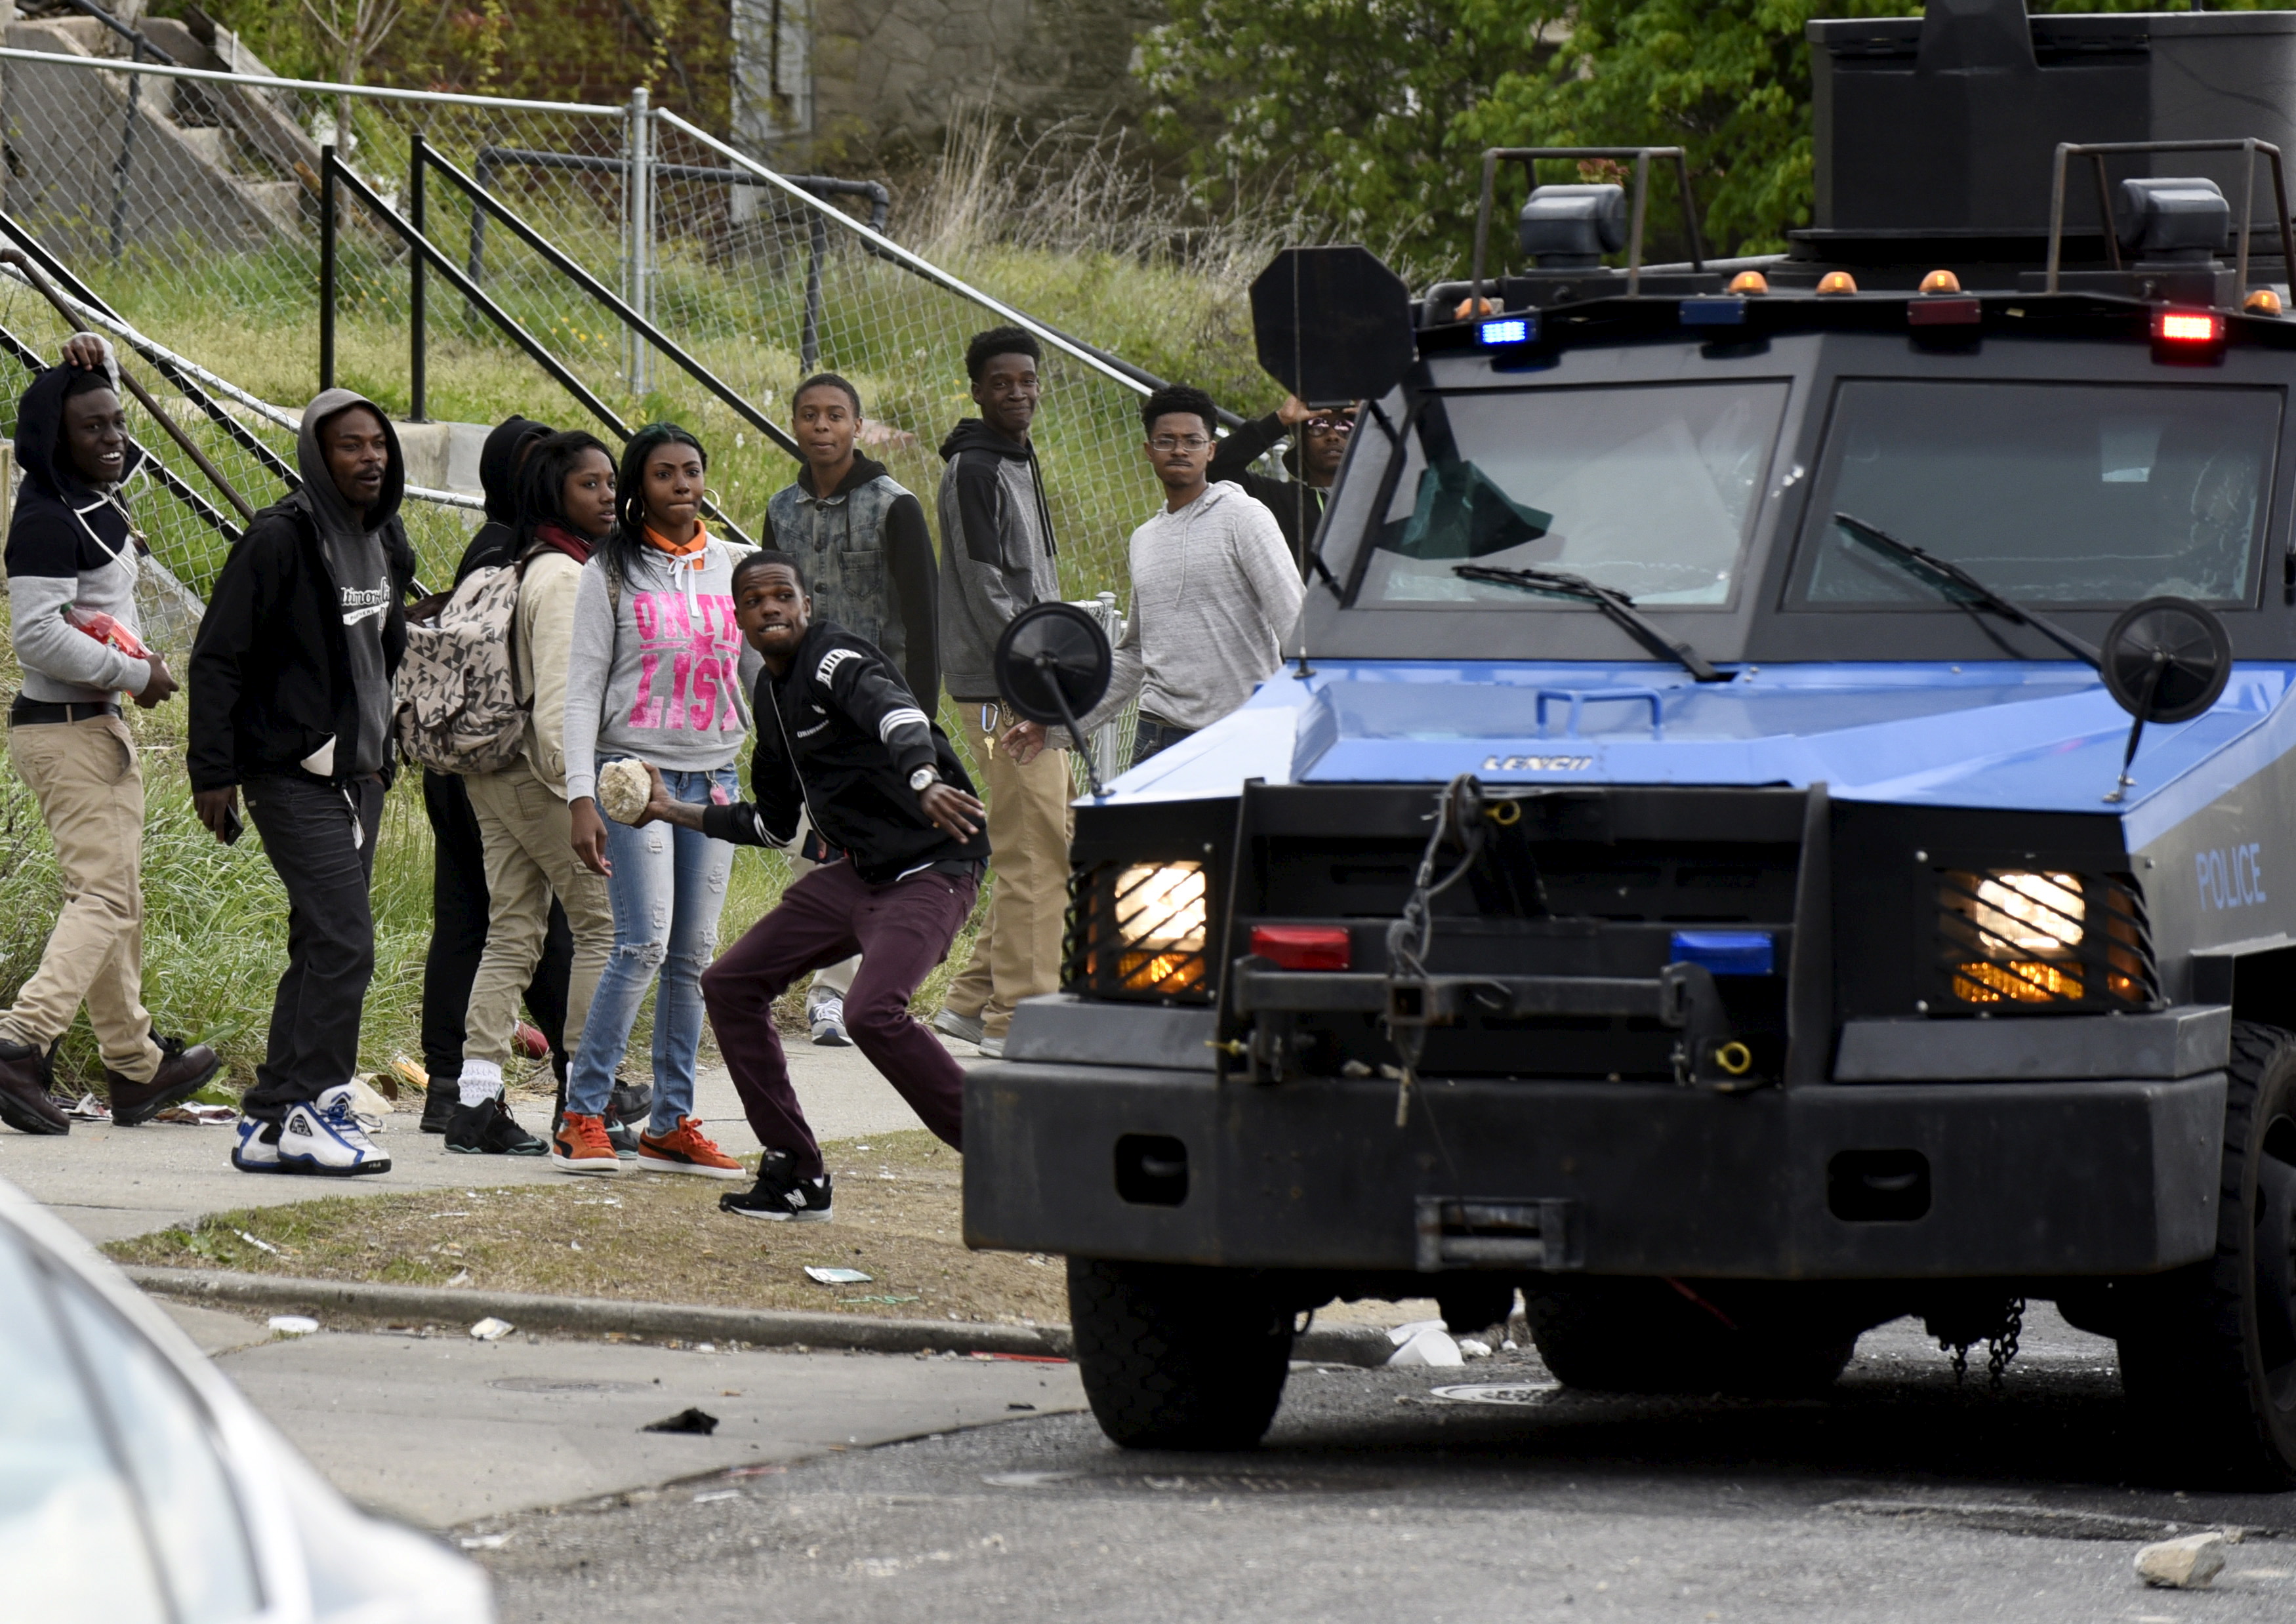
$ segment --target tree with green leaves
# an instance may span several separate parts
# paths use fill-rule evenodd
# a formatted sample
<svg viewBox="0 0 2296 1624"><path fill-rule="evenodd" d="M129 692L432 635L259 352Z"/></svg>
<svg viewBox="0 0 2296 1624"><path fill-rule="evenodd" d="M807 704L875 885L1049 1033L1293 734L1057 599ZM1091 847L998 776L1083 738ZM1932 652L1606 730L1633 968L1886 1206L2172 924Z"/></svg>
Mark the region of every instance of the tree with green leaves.
<svg viewBox="0 0 2296 1624"><path fill-rule="evenodd" d="M1809 217L1812 174L1809 50L1804 29L1812 18L1919 14L1920 4L1878 0L1201 0L1144 39L1140 70L1152 94L1155 133L1194 145L1193 184L1210 201L1278 190L1327 234L1365 241L1419 278L1458 274L1471 246L1482 149L1496 145L1680 145L1685 149L1708 251L1719 255L1777 251ZM1677 253L1687 243L1661 175L1652 183L1653 253ZM2181 9L2177 0L2066 0L2032 9L2096 12ZM1500 182L1501 219L1524 193L1520 168ZM2260 0L2221 0L2209 9L2258 9ZM1555 165L1541 180L1577 178Z"/></svg>

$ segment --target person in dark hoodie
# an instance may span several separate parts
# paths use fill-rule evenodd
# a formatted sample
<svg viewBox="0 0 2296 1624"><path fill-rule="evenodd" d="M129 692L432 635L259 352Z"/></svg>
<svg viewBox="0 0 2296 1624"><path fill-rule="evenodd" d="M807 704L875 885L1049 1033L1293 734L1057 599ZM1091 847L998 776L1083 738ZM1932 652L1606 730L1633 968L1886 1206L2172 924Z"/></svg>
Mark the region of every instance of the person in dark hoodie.
<svg viewBox="0 0 2296 1624"><path fill-rule="evenodd" d="M939 708L936 558L921 504L884 467L855 449L864 414L857 388L838 374L824 373L802 381L791 397L791 429L805 460L796 480L773 496L767 506L765 545L800 557L816 611L875 647L901 672L914 698L929 717ZM813 1042L832 1047L849 1044L841 1005L858 964L851 959L816 971L807 994L807 1016ZM794 861L802 874L824 851L817 837L808 836Z"/></svg>
<svg viewBox="0 0 2296 1624"><path fill-rule="evenodd" d="M1330 488L1336 479L1352 437L1355 408L1314 409L1289 396L1276 412L1244 424L1217 442L1207 474L1209 481L1234 483L1272 512L1304 577L1308 573L1308 557L1322 518ZM1288 436L1294 441L1280 459L1292 478L1279 479L1252 472L1251 465Z"/></svg>
<svg viewBox="0 0 2296 1624"><path fill-rule="evenodd" d="M737 624L762 662L751 697L758 722L750 802L709 806L676 800L651 766L652 796L639 821L666 820L739 845L787 846L806 813L838 855L794 880L774 909L703 972L701 985L713 1029L764 1155L754 1188L721 1196L720 1209L740 1216L782 1221L829 1219L832 1193L818 1145L791 1087L775 1014L775 1000L801 974L858 953L861 964L845 1002L855 1042L941 1140L960 1145L964 1068L908 1012L916 988L941 960L972 910L988 850L983 812L951 744L917 704L894 664L872 644L827 619L814 619L799 557L769 549L749 555L733 571Z"/></svg>
<svg viewBox="0 0 2296 1624"><path fill-rule="evenodd" d="M412 587L415 561L398 515L405 484L403 455L388 417L371 401L341 389L322 391L303 412L298 445L299 489L255 516L217 577L191 655L187 766L200 820L226 844L238 837L237 799L242 794L290 902L288 962L273 1005L266 1054L244 1100L232 1160L242 1171L349 1175L388 1172L391 1160L361 1132L350 1104L362 1010L375 957L370 890L376 836L391 767L391 682L406 642L402 604Z"/></svg>
<svg viewBox="0 0 2296 1624"><path fill-rule="evenodd" d="M135 602L139 543L118 491L144 456L129 439L106 342L78 334L67 348L65 363L41 372L19 403L14 448L24 476L7 534L5 559L13 647L23 685L9 709L9 758L34 793L53 843L64 898L38 964L0 1019L0 1120L25 1133L63 1135L70 1120L49 1097L54 1052L84 1002L102 1054L115 1124L137 1125L198 1090L218 1067L213 1050L156 1034L141 1000L142 915L140 869L145 800L137 751L119 709L123 692L149 709L172 698L178 685L160 655L142 651ZM119 632L106 636L100 617L108 617Z"/></svg>
<svg viewBox="0 0 2296 1624"><path fill-rule="evenodd" d="M936 1028L997 1056L1018 1002L1058 988L1068 900L1070 780L1066 752L1049 749L1023 764L994 746L1003 719L993 654L1006 625L1024 609L1062 597L1054 532L1030 434L1041 394L1037 341L1023 330L1006 326L980 333L969 344L964 362L981 417L960 422L939 449L947 464L938 493L942 552L939 619L941 673L986 790L996 877L987 919L968 965L951 987Z"/></svg>
<svg viewBox="0 0 2296 1624"><path fill-rule="evenodd" d="M489 904L480 832L461 775L423 770L424 808L434 835L433 923L425 964L420 1036L429 1083L420 1128L425 1133L445 1134L460 1098L457 1080L464 1060L467 1006L487 941ZM456 585L477 569L514 563L520 521L516 494L523 464L537 443L553 432L549 426L514 414L489 431L479 459L486 520L472 536L456 569ZM566 915L554 900L540 958L523 996L528 1011L548 1044L561 1087L566 1075L565 1022L574 946Z"/></svg>

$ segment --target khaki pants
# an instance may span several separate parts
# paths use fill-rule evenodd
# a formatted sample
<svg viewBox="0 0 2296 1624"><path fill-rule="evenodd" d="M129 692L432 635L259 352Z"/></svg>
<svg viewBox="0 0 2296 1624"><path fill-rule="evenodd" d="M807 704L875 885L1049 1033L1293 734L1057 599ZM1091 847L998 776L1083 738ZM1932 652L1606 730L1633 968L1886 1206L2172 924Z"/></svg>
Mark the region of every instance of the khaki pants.
<svg viewBox="0 0 2296 1624"><path fill-rule="evenodd" d="M131 734L118 718L97 717L78 722L13 726L9 729L9 752L17 772L34 791L53 841L62 882L63 904L35 972L0 1021L0 1036L45 1049L68 1030L84 1001L105 1067L133 1082L149 1082L162 1062L141 997L142 909L140 861L144 811L144 784Z"/></svg>
<svg viewBox="0 0 2296 1624"><path fill-rule="evenodd" d="M989 731L999 731L1013 719L979 701L955 701L957 710L986 798L994 883L987 922L979 935L971 962L950 988L945 1005L958 1015L980 1020L986 1036L1003 1038L1019 1000L1058 990L1068 903L1069 842L1074 828L1068 752L1046 749L1026 767L1016 767L1004 749L988 750ZM989 712L990 729L983 729L983 709Z"/></svg>
<svg viewBox="0 0 2296 1624"><path fill-rule="evenodd" d="M464 1056L503 1066L512 1053L519 1003L543 951L553 894L562 902L574 941L564 1028L564 1048L575 1054L596 986L614 942L613 917L606 879L584 867L570 846L570 812L562 797L544 785L522 759L496 773L470 775L464 782L483 842L489 907L488 935L466 1010Z"/></svg>

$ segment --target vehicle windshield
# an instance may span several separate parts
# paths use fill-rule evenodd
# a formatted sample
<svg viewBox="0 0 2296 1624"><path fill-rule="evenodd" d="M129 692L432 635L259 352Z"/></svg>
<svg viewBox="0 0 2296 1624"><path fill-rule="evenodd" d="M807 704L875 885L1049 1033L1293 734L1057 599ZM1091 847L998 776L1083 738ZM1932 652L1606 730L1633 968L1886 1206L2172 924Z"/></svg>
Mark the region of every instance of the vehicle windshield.
<svg viewBox="0 0 2296 1624"><path fill-rule="evenodd" d="M1566 570L1624 593L1644 606L1721 605L1729 602L1789 392L1784 380L1612 388L1548 388L1437 396L1423 406L1398 485L1353 600L1359 606L1458 607L1593 611L1567 599L1543 599L1498 585L1459 579L1452 571L1457 562Z"/></svg>
<svg viewBox="0 0 2296 1624"><path fill-rule="evenodd" d="M1931 586L1847 534L1832 516L1844 513L1956 564L1996 592L2022 603L2114 607L2161 594L2232 605L2251 600L2259 542L2267 516L2282 401L2277 390L2210 386L1849 381L1840 384L1813 502L1813 529L1794 571L1788 602L1798 607L1953 607Z"/></svg>

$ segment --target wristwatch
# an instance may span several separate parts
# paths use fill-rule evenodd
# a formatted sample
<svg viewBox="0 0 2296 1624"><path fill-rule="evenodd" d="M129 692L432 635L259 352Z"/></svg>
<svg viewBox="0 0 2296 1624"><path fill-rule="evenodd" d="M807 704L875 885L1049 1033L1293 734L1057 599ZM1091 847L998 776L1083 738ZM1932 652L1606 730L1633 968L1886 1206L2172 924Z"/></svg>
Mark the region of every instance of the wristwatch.
<svg viewBox="0 0 2296 1624"><path fill-rule="evenodd" d="M908 782L913 791L920 794L931 784L939 781L939 774L933 767L926 766L915 769L910 775Z"/></svg>

